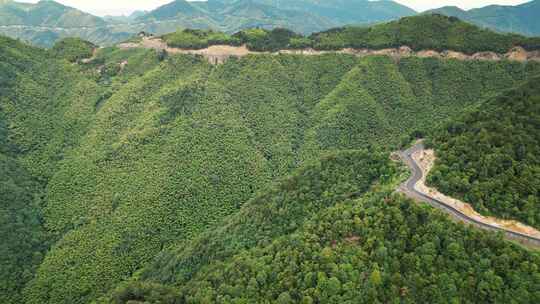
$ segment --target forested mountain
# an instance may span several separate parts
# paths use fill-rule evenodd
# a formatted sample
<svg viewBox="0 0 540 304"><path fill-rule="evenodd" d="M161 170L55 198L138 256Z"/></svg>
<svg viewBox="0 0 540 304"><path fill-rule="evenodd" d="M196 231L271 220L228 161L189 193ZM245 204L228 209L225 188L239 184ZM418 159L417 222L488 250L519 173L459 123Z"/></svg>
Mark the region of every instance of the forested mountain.
<svg viewBox="0 0 540 304"><path fill-rule="evenodd" d="M35 4L17 2L10 0L0 0L0 34L1 34L31 42L32 44L40 46L51 47L56 41L66 37L77 37L92 41L99 44L109 44L126 39L133 34L120 30L118 31L108 27L108 23L103 19L50 0L42 0Z"/></svg>
<svg viewBox="0 0 540 304"><path fill-rule="evenodd" d="M537 96L533 88L540 73L540 62L453 60L412 57L397 60L384 56L359 57L337 53L314 56L262 54L230 59L221 65L212 65L199 56L173 54L147 49L96 48L93 44L77 39L60 40L51 50L37 49L5 37L0 38L0 169L5 173L0 178L0 239L10 240L0 254L0 283L0 300L5 303L131 303L278 302L282 303L435 302L538 302L540 256L497 235L450 222L443 214L414 204L393 191L406 176L402 167L388 158L401 144L409 142L411 134L433 134L446 119L459 122L463 115L484 105L484 100L503 100L509 90L530 80L529 89L516 91L515 96ZM447 17L418 17L382 27L405 35L402 40L370 35L369 43L390 44L414 39L407 25L435 26L425 20L442 20L462 29L465 25ZM525 134L535 123L518 103L508 123ZM446 36L455 32L452 27L430 42L476 50L475 39L453 40ZM518 36L496 35L473 28L476 34L500 38L486 48L505 46ZM530 138L521 134L516 143L529 153ZM347 43L355 43L356 35L347 35Z"/></svg>
<svg viewBox="0 0 540 304"><path fill-rule="evenodd" d="M211 45L245 45L249 49L255 51L275 51L287 49L299 49L312 48L316 50L341 50L345 48L361 49L365 48L370 49L399 48L405 45L415 51L433 50L442 52L447 50L473 54L479 52L493 52L503 54L518 46L528 50L540 50L540 37L527 37L514 34L503 34L490 31L462 21L457 18L434 14L409 17L405 17L398 20L367 27L361 26L351 26L336 28L307 36L301 35L289 30L280 28L271 30L257 29L249 29L240 31L232 35L210 30L197 30L187 29L164 35L163 40L171 47L194 49L206 48Z"/></svg>
<svg viewBox="0 0 540 304"><path fill-rule="evenodd" d="M214 0L189 2L185 0L176 0L152 11L121 18L110 17L99 18L49 0L42 0L36 4L20 3L9 0L1 0L0 5L0 33L25 40L40 46L51 47L57 40L67 37L79 37L100 45L108 45L122 41L141 31L162 34L173 32L180 28L212 29L232 33L242 29L259 27L269 29L277 27L288 28L301 33L310 33L348 24L366 24L391 20L401 17L416 14L413 10L391 1L369 1L345 0L325 2L313 1L297 1L286 5L280 1L250 0Z"/></svg>
<svg viewBox="0 0 540 304"><path fill-rule="evenodd" d="M480 26L503 32L517 33L529 36L536 36L540 35L540 19L537 17L540 16L540 0L534 0L524 4L513 6L492 5L476 9L472 9L467 11L461 9L457 7L444 7L426 12L427 13L437 13L449 16L454 16L466 21L476 24Z"/></svg>
<svg viewBox="0 0 540 304"><path fill-rule="evenodd" d="M312 32L330 28L337 24L331 20L305 11L285 10L250 0L239 0L229 4L222 3L215 0L208 2L188 2L184 0L176 0L136 19L136 22L144 23L146 30L159 34L172 32L179 28L198 28L220 30L228 32L234 32L240 29L260 27L266 28L287 27L299 32Z"/></svg>
<svg viewBox="0 0 540 304"><path fill-rule="evenodd" d="M97 17L49 0L43 0L35 4L21 3L10 0L1 0L0 5L0 33L27 41L40 46L51 47L56 41L66 37L78 37L100 45L109 45L120 42L141 31L151 32L159 35L174 32L180 28L209 29L231 33L250 28L261 28L270 29L278 27L287 28L302 34L309 34L347 25L366 25L393 20L418 14L413 10L390 0L373 1L367 0L330 0L326 1L304 0L222 0L196 1L176 0L149 12L141 12L125 17ZM509 32L532 36L540 34L540 24L537 17L540 12L540 1L536 0L517 6L488 6L483 8L464 11L456 7L445 7L427 12L427 14L435 13L456 17L483 27L503 32Z"/></svg>
<svg viewBox="0 0 540 304"><path fill-rule="evenodd" d="M414 10L393 1L386 0L380 1L356 0L330 0L326 1L306 0L294 0L290 1L284 0L250 0L256 3L263 4L285 10L299 11L323 17L332 21L335 25L354 24L366 24L386 21L416 14ZM242 2L238 0L211 0L209 3L213 1L219 1L225 4L232 4Z"/></svg>
<svg viewBox="0 0 540 304"><path fill-rule="evenodd" d="M100 18L60 4L54 1L42 0L35 4L17 2L9 0L3 0L0 4L0 25L4 26L11 25L18 25L42 27L60 27L64 28L79 27L93 27L104 26L105 22Z"/></svg>
<svg viewBox="0 0 540 304"><path fill-rule="evenodd" d="M494 215L501 218L516 219L533 226L540 227L540 98L540 89L537 84L540 79L535 77L530 83L505 93L484 103L480 108L452 122L437 135L433 143L440 159L431 176L431 182L444 192L464 199L474 205L475 209L485 214Z"/></svg>
<svg viewBox="0 0 540 304"><path fill-rule="evenodd" d="M229 33L238 31L242 29L259 27L269 29L277 27L284 27L300 33L310 33L348 24L367 24L395 19L416 14L413 10L392 1L366 1L362 0L318 1L277 1L255 0L214 0L194 2L188 2L184 0L176 0L138 18L137 21L143 22L149 25L148 29L159 34L171 32L179 27L198 28L206 28L224 31ZM166 24L151 24L153 20L160 23Z"/></svg>

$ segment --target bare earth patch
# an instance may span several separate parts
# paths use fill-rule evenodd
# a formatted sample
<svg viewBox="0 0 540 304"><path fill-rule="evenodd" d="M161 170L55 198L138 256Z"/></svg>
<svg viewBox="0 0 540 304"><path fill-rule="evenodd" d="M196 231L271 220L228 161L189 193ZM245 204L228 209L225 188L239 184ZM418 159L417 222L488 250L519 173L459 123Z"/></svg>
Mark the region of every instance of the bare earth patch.
<svg viewBox="0 0 540 304"><path fill-rule="evenodd" d="M414 186L417 191L434 198L456 209L474 219L481 222L508 230L525 234L535 237L540 238L540 231L516 221L499 219L494 217L484 216L475 211L471 205L456 199L447 196L439 192L437 189L429 187L425 184L426 180L426 177L433 166L436 158L433 150L420 150L413 153L412 157L417 163L422 170L423 176Z"/></svg>

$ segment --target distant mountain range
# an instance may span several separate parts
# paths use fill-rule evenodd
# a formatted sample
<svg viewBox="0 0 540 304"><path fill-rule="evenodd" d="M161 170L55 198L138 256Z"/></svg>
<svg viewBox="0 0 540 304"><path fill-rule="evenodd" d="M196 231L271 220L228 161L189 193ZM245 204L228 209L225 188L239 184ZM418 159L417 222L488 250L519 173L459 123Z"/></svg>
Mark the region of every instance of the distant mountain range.
<svg viewBox="0 0 540 304"><path fill-rule="evenodd" d="M244 29L258 27L268 29L278 27L284 27L303 34L307 34L345 25L364 25L383 22L418 14L414 10L390 0L371 1L363 0L216 0L189 2L184 0L176 0L149 12L138 11L129 16L114 16L98 17L50 0L43 0L35 4L21 3L10 0L0 0L0 34L18 38L39 46L50 47L58 40L65 37L76 36L100 45L110 45L127 39L137 32L144 31L160 34L173 32L180 28L212 29L230 33ZM428 12L459 17L476 24L502 31L510 31L530 35L538 35L540 31L540 23L535 16L540 16L540 0L518 6L491 6L481 9L466 11L453 7L446 7Z"/></svg>
<svg viewBox="0 0 540 304"><path fill-rule="evenodd" d="M41 1L35 4L25 3L21 3L9 0L0 0L0 33L12 37L21 39L29 42L35 45L49 47L53 45L55 41L65 37L75 36L99 44L110 44L130 37L132 34L123 31L117 32L110 28L110 22L104 19L61 4L54 1Z"/></svg>
<svg viewBox="0 0 540 304"><path fill-rule="evenodd" d="M52 1L41 1L36 4L20 3L9 0L0 0L0 33L25 40L39 46L51 47L57 39L69 36L77 36L95 43L105 45L120 41L140 31L146 31L158 34L173 32L180 28L214 29L226 32L235 32L242 29L257 27L266 28L285 27L304 34L321 31L331 28L348 24L367 24L387 21L416 14L414 10L389 0L378 1L358 0L331 0L327 1L307 0L284 1L280 0L215 0L192 2L177 0L149 12L138 12L134 15L121 17L109 16L102 18L94 16Z"/></svg>
<svg viewBox="0 0 540 304"><path fill-rule="evenodd" d="M437 13L457 17L463 20L485 27L502 32L511 32L531 36L536 36L540 35L540 0L536 0L527 3L515 6L510 6L492 5L481 8L466 11L454 6L448 6L426 12L427 13Z"/></svg>

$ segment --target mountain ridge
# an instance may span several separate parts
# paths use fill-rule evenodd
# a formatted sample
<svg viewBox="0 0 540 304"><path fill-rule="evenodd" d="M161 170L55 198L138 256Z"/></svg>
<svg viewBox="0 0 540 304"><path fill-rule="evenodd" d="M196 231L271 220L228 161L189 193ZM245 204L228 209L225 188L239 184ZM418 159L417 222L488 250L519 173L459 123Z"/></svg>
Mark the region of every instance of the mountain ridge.
<svg viewBox="0 0 540 304"><path fill-rule="evenodd" d="M540 22L538 18L540 14L540 0L534 0L529 2L515 6L501 5L491 5L480 8L468 10L463 10L456 7L444 7L424 12L427 13L438 13L458 17L466 21L471 22L480 26L491 28L502 32L519 33L529 36L536 36L540 35Z"/></svg>
<svg viewBox="0 0 540 304"><path fill-rule="evenodd" d="M182 28L195 28L221 30L228 32L235 32L244 28L261 27L265 28L286 27L302 33L311 33L350 23L367 23L385 21L415 13L397 4L386 2L381 5L366 1L354 2L343 2L354 5L354 9L340 9L333 15L326 16L327 9L316 2L306 9L291 9L272 6L267 1L251 0L228 1L214 0L207 2L190 2L183 0L177 0L164 5L144 14L129 18L99 18L59 4L51 0L34 4L20 4L15 1L0 5L0 17L4 13L4 24L0 23L2 33L11 35L17 38L23 38L43 46L51 47L56 40L70 36L78 36L97 44L111 44L111 42L119 42L141 31L163 34ZM49 6L64 10L64 21L56 24L46 23L35 24L12 17L25 13L21 6L39 16L41 11L32 9ZM350 14L346 19L340 20L339 14ZM62 25L69 25L71 32L66 28L58 29ZM74 26L78 22L80 31L76 32ZM81 18L88 20L81 26ZM20 21L7 23L12 18ZM48 27L45 31L36 26ZM25 25L25 29L16 28ZM371 16L376 19L365 18ZM59 20L60 16L53 19Z"/></svg>

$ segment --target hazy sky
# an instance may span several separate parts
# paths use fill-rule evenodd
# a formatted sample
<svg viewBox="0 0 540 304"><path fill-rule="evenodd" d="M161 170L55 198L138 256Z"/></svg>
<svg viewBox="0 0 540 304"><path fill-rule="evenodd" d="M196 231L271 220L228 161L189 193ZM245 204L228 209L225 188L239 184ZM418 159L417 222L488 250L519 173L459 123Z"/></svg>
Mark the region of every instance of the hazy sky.
<svg viewBox="0 0 540 304"><path fill-rule="evenodd" d="M56 0L59 2L69 6L75 7L87 12L102 16L107 14L114 15L129 14L135 10L150 10L167 3L172 2L172 0ZM466 9L485 6L492 4L513 5L527 2L530 0L394 0L416 10L421 11L433 8L436 8L447 5L454 5ZM22 2L38 2L38 0L15 0Z"/></svg>

